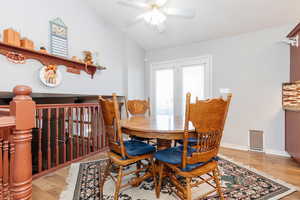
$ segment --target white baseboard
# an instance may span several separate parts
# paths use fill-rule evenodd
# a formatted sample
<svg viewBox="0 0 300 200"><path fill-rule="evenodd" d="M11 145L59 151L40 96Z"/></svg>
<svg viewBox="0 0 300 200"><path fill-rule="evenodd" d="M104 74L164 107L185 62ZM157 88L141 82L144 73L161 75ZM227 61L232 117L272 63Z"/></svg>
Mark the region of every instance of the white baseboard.
<svg viewBox="0 0 300 200"><path fill-rule="evenodd" d="M247 146L234 144L228 143L221 143L221 147L229 148L239 150L246 151L250 151L249 147ZM265 148L264 153L268 154L281 156L286 157L291 157L286 151L282 151L270 149L266 149Z"/></svg>
<svg viewBox="0 0 300 200"><path fill-rule="evenodd" d="M265 149L265 153L268 154L276 155L286 157L291 157L286 151L282 151L271 149Z"/></svg>
<svg viewBox="0 0 300 200"><path fill-rule="evenodd" d="M249 147L241 145L232 144L230 143L221 143L221 147L229 148L238 150L247 151L249 150Z"/></svg>

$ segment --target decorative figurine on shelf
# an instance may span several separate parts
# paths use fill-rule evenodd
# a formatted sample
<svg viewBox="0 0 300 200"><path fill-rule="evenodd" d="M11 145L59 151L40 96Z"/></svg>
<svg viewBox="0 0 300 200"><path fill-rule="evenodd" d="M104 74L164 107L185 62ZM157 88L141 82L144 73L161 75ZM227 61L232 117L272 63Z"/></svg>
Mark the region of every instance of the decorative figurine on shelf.
<svg viewBox="0 0 300 200"><path fill-rule="evenodd" d="M83 51L84 57L84 63L89 64L93 64L93 60L92 53L91 51Z"/></svg>
<svg viewBox="0 0 300 200"><path fill-rule="evenodd" d="M21 46L20 33L11 28L10 28L3 30L3 41L4 43L16 46Z"/></svg>
<svg viewBox="0 0 300 200"><path fill-rule="evenodd" d="M41 46L39 51L42 53L48 53L45 47L43 46Z"/></svg>
<svg viewBox="0 0 300 200"><path fill-rule="evenodd" d="M31 40L25 37L21 39L21 47L28 49L34 50L34 42Z"/></svg>
<svg viewBox="0 0 300 200"><path fill-rule="evenodd" d="M78 62L80 62L80 59L76 56L72 56L71 60Z"/></svg>
<svg viewBox="0 0 300 200"><path fill-rule="evenodd" d="M59 72L56 65L48 65L43 67L40 72L40 78L41 80L46 86L51 87L55 87L59 85L61 81L62 77L60 71Z"/></svg>

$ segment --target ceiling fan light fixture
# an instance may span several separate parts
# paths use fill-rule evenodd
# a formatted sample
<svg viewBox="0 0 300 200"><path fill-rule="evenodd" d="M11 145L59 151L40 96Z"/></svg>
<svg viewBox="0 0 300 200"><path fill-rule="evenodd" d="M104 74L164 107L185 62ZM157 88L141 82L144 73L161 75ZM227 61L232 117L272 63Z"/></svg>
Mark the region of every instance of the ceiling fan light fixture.
<svg viewBox="0 0 300 200"><path fill-rule="evenodd" d="M144 18L145 22L153 26L157 26L164 23L166 21L167 17L160 11L156 8L154 7L151 11L144 15Z"/></svg>

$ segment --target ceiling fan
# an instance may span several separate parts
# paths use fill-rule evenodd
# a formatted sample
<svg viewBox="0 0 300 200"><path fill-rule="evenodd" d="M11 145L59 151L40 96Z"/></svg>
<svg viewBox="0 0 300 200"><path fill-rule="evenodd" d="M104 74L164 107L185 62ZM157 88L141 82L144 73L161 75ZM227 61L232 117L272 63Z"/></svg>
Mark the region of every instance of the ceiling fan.
<svg viewBox="0 0 300 200"><path fill-rule="evenodd" d="M146 12L142 14L137 16L132 22L127 25L130 26L139 22L143 20L148 24L156 28L159 32L163 32L165 29L165 22L167 18L167 16L176 16L186 18L194 18L195 16L195 10L193 9L186 9L172 8L166 7L166 3L167 4L169 0L119 0L118 3L125 6L141 9L144 9Z"/></svg>

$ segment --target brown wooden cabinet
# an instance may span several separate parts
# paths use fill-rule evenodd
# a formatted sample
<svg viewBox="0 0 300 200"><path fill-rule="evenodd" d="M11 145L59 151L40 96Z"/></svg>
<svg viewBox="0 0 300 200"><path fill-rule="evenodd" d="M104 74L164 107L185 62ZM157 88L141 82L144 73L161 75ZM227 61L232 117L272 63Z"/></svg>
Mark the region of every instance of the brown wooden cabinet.
<svg viewBox="0 0 300 200"><path fill-rule="evenodd" d="M285 134L286 146L286 150L296 161L300 162L300 111L294 111L286 110L285 114L286 120ZM290 48L290 82L300 81L300 47L292 46ZM300 22L292 31L287 37L291 38L296 36L299 35L300 37Z"/></svg>

